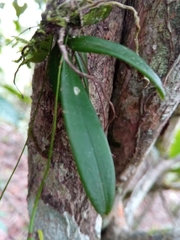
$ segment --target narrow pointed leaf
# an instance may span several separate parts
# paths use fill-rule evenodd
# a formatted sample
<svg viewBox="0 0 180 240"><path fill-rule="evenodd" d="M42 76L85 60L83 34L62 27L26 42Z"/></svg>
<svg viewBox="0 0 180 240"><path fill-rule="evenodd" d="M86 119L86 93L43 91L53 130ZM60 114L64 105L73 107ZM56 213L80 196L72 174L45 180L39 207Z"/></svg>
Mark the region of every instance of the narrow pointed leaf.
<svg viewBox="0 0 180 240"><path fill-rule="evenodd" d="M87 194L96 210L102 215L107 214L111 209L114 200L115 192L115 174L113 162L110 149L107 140L95 111L89 99L86 91L78 75L64 62L63 64L61 80L61 100L64 116L65 124L73 154L80 177Z"/></svg>
<svg viewBox="0 0 180 240"><path fill-rule="evenodd" d="M54 94L56 93L57 81L58 73L58 69L59 67L61 54L59 48L58 44L56 43L52 50L51 51L49 55L48 63L47 72L51 86L52 86L52 89Z"/></svg>
<svg viewBox="0 0 180 240"><path fill-rule="evenodd" d="M115 195L115 174L113 162L111 154L107 140L95 111L90 101L87 93L78 75L65 63L63 64L61 79L61 99L59 99L62 105L64 116L65 124L74 157L82 183L88 196L96 210L102 215L107 214L111 209ZM58 70L60 55L57 43L51 51L48 64L48 75L54 93L56 90L58 73Z"/></svg>
<svg viewBox="0 0 180 240"><path fill-rule="evenodd" d="M165 92L163 88L162 83L160 79L156 73L149 67L145 61L134 52L128 48L117 43L105 40L100 38L89 36L80 36L82 37L77 37L69 39L68 41L68 45L72 50L82 52L90 52L99 54L103 54L107 55L112 56L121 60L138 70L140 72L152 82L155 86L157 90L163 100L165 96Z"/></svg>
<svg viewBox="0 0 180 240"><path fill-rule="evenodd" d="M87 69L88 63L87 54L85 53L81 53L75 52L75 56L77 65L78 65L79 69L82 73L84 73L88 74L88 67ZM86 77L82 77L83 83L86 90L89 95L89 88L88 79Z"/></svg>

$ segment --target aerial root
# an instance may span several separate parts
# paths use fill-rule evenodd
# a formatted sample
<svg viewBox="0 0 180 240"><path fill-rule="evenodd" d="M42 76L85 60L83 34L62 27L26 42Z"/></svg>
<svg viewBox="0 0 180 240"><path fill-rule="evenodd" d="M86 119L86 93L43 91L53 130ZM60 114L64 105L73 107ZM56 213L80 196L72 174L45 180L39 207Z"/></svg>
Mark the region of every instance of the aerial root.
<svg viewBox="0 0 180 240"><path fill-rule="evenodd" d="M90 9L99 7L100 6L110 6L110 5L114 6L118 6L118 7L123 9L132 11L134 15L136 27L137 29L135 35L134 42L135 40L136 49L136 53L139 54L139 43L138 38L141 27L140 29L140 21L137 11L131 6L125 5L121 3L114 1L104 2L104 0L100 0L100 1L95 2L91 4L89 4L85 6L80 8L80 11L82 11L82 10L90 8Z"/></svg>

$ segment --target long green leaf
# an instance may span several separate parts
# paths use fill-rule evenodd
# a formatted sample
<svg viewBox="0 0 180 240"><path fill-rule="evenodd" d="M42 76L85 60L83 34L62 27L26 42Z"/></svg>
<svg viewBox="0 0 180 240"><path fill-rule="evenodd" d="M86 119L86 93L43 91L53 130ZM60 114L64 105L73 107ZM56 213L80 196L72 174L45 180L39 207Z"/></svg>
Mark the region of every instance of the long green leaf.
<svg viewBox="0 0 180 240"><path fill-rule="evenodd" d="M145 61L134 52L128 48L119 44L99 38L90 36L80 36L82 37L77 37L69 39L67 44L72 50L82 52L90 52L99 54L103 54L112 56L121 60L132 66L140 72L152 82L155 86L161 97L164 99L165 95L165 92L163 88L162 83L160 79L156 73L149 67Z"/></svg>
<svg viewBox="0 0 180 240"><path fill-rule="evenodd" d="M79 76L68 66L66 62L63 62L63 65L61 79L61 101L63 109L65 124L71 147L82 183L91 202L96 210L102 215L107 214L111 210L115 194L115 174L113 162L107 139L104 133L99 120L84 88Z"/></svg>
<svg viewBox="0 0 180 240"><path fill-rule="evenodd" d="M111 154L107 140L95 111L89 99L87 92L82 83L78 75L64 62L63 65L61 79L61 92L59 100L62 104L66 128L74 157L82 183L92 204L101 215L107 214L111 209L114 200L115 192L115 174L113 162ZM58 69L60 57L58 45L56 44L54 48L51 51L49 59L48 70L49 79L53 89L53 92L56 92L57 85Z"/></svg>
<svg viewBox="0 0 180 240"><path fill-rule="evenodd" d="M58 72L59 64L61 56L61 55L58 44L56 43L52 50L51 51L49 57L47 71L50 83L52 87L53 92L54 94L56 93L57 85ZM60 99L59 100L60 102Z"/></svg>

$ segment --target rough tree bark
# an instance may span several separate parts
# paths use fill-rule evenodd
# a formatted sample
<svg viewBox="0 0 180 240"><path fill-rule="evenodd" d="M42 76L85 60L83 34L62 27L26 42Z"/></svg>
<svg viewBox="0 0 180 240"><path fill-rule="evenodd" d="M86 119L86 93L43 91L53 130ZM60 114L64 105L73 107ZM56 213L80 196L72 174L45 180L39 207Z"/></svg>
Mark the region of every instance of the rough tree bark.
<svg viewBox="0 0 180 240"><path fill-rule="evenodd" d="M141 22L141 31L139 39L140 45L140 54L152 67L160 76L164 84L167 95L165 101L161 101L154 88L145 81L139 73L123 63L117 62L113 59L109 57L89 55L89 68L92 74L102 81L103 87L110 97L112 92L112 100L114 104L117 117L111 125L108 132L108 137L114 158L117 178L117 185L125 192L127 182L135 172L139 164L147 154L153 144L156 140L161 130L175 109L180 100L179 90L180 86L180 76L178 73L180 66L179 58L180 50L180 32L179 28L180 22L180 0L135 0L133 1L119 1L135 7L139 14ZM59 106L58 115L58 119L54 150L49 174L44 187L35 220L35 233L40 228L44 233L45 239L78 239L89 239L94 240L99 238L101 219L94 210L87 198L80 182L70 150L62 118L62 111ZM30 126L32 129L32 133L29 138L28 147L28 154L29 174L28 178L29 186L28 200L29 210L31 212L36 193L40 184L47 159L52 126L53 115L54 97L46 75L46 62L36 65L33 80L33 86L32 105ZM90 28L85 29L86 34L94 35L124 44L135 50L134 39L135 28L133 14L129 12L115 8L110 15L104 22ZM102 101L106 112L106 122L107 124L109 109L107 99L99 100L93 84L91 84L91 93L92 101L101 120L103 115L102 106ZM33 116L38 104L38 110L33 121ZM42 97L38 103L39 96L42 90Z"/></svg>
<svg viewBox="0 0 180 240"><path fill-rule="evenodd" d="M147 82L143 80L143 76L122 63L119 63L116 70L115 84L113 94L113 102L116 110L117 118L113 123L109 132L109 139L114 157L118 182L122 183L127 181L132 175L136 168L146 155L157 138L161 130L177 106L180 98L179 94L180 82L180 77L178 73L179 69L179 47L179 12L180 10L179 1L165 1L161 0L157 1L152 0L148 1L142 1L127 1L131 4L135 2L135 8L138 12L140 17L141 32L139 37L140 47L140 54L146 61L158 74L162 80L167 94L165 101L161 101L154 88L150 85L147 86ZM130 22L130 17L128 13L124 21L125 27L122 43L134 49L134 27L132 24L133 18Z"/></svg>

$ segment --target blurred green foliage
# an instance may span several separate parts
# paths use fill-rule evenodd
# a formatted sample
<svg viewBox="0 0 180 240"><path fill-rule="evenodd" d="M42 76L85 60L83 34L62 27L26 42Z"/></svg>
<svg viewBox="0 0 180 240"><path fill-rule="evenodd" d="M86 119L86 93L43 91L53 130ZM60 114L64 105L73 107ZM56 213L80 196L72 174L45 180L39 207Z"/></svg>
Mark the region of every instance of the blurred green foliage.
<svg viewBox="0 0 180 240"><path fill-rule="evenodd" d="M0 2L0 8L2 8L3 10L5 3Z"/></svg>
<svg viewBox="0 0 180 240"><path fill-rule="evenodd" d="M9 123L17 127L22 119L24 122L26 115L28 109L29 111L30 103L31 101L29 96L30 94L30 86L27 82L26 90L25 88L26 93L23 92L23 98L22 95L16 88L13 84L13 77L12 80L12 84L7 83L5 71L2 66L1 64L0 67L0 75L1 79L0 88L0 121L4 121ZM12 8L14 8L16 16L12 22L12 24L14 23L17 34L21 33L22 29L19 19L21 15L26 14L26 11L28 7L28 1L23 4L22 4L17 0L13 0L11 4ZM3 28L4 27L0 28L0 54L4 54L3 48L8 46L7 45L9 44L10 40L6 38L3 32ZM0 8L1 12L4 11L4 7L6 6L6 2L4 1L0 2ZM45 1L43 0L37 0L39 1L34 0L39 6L41 9ZM5 57L7 60L7 55L2 55L2 59ZM0 16L0 25L2 21L1 17ZM10 59L11 62L14 59ZM11 66L8 67L11 68ZM12 74L13 76L13 71Z"/></svg>
<svg viewBox="0 0 180 240"><path fill-rule="evenodd" d="M46 2L46 0L34 0L39 6L40 9L42 9L43 4L47 3Z"/></svg>
<svg viewBox="0 0 180 240"><path fill-rule="evenodd" d="M18 122L23 118L23 114L15 108L15 106L9 102L9 101L4 98L3 99L0 95L0 119L8 122L12 124L13 125L18 126Z"/></svg>
<svg viewBox="0 0 180 240"><path fill-rule="evenodd" d="M176 133L175 138L172 145L171 146L169 154L170 158L173 158L180 154L180 130Z"/></svg>
<svg viewBox="0 0 180 240"><path fill-rule="evenodd" d="M20 15L24 13L28 6L27 3L24 3L23 6L18 5L18 1L16 0L14 0L12 4L16 12L16 17L17 15L18 20L14 20L14 23L16 27L16 30L19 31L21 30L21 27L19 23L19 19Z"/></svg>
<svg viewBox="0 0 180 240"><path fill-rule="evenodd" d="M28 7L26 2L25 4L24 2L23 6L18 5L18 1L16 0L14 0L12 4L16 12L16 16L19 18L20 15L24 13L24 12L27 8Z"/></svg>

